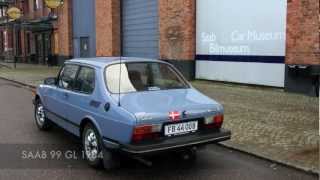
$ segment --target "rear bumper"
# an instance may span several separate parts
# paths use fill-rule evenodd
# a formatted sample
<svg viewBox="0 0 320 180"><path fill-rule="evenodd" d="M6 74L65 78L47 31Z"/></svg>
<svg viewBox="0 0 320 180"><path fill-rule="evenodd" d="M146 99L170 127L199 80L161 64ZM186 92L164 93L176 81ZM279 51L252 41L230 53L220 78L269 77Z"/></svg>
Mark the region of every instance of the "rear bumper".
<svg viewBox="0 0 320 180"><path fill-rule="evenodd" d="M223 141L229 140L231 137L231 132L228 130L222 129L218 132L207 134L197 134L186 136L177 137L173 138L167 139L158 143L151 144L145 145L121 145L110 141L105 139L104 142L105 147L113 149L117 149L126 153L138 155L154 153L158 153L166 151L176 150L177 149L198 146L216 143Z"/></svg>

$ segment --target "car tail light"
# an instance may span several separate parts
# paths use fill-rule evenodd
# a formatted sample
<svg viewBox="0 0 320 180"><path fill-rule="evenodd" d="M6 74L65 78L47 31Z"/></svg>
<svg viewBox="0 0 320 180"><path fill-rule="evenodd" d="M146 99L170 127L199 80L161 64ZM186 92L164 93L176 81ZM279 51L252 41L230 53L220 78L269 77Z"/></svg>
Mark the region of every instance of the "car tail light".
<svg viewBox="0 0 320 180"><path fill-rule="evenodd" d="M155 139L157 139L160 135L161 129L161 125L144 125L140 126L136 126L133 131L132 140L132 141L136 143L144 140Z"/></svg>
<svg viewBox="0 0 320 180"><path fill-rule="evenodd" d="M217 115L205 118L205 122L204 123L206 128L221 128L222 124L223 124L224 116L223 114L219 114Z"/></svg>

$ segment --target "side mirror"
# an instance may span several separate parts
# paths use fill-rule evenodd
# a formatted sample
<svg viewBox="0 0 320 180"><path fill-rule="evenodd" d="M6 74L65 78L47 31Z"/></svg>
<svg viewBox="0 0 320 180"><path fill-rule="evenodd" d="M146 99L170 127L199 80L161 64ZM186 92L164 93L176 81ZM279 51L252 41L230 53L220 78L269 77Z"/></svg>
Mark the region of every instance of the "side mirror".
<svg viewBox="0 0 320 180"><path fill-rule="evenodd" d="M47 77L44 81L44 84L47 85L56 85L57 79L52 77L48 78Z"/></svg>

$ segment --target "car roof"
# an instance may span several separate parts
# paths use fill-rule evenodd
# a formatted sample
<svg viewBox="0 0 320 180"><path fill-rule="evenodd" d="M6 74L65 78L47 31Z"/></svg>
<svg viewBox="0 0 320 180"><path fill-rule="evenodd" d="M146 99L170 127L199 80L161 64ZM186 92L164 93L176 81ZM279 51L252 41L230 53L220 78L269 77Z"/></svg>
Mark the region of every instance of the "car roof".
<svg viewBox="0 0 320 180"><path fill-rule="evenodd" d="M85 64L89 65L103 68L107 66L108 65L118 63L120 62L120 57L97 57L93 58L80 58L72 59L65 62L68 63L74 63ZM152 59L143 58L133 57L121 57L121 62L125 63L128 62L163 62L163 61Z"/></svg>

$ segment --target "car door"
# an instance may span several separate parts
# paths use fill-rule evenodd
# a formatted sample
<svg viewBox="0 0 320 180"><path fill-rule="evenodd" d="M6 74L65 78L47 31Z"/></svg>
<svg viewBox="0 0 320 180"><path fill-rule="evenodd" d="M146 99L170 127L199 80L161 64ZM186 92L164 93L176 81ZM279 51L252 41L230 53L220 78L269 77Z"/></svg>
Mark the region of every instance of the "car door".
<svg viewBox="0 0 320 180"><path fill-rule="evenodd" d="M73 88L75 79L78 71L79 70L79 66L78 65L70 64L66 64L61 71L58 79L57 86L57 87L51 95L49 100L50 108L49 110L54 117L49 117L49 118L60 126L72 132L72 128L71 124L68 119L69 119L68 115L70 110L68 103L69 96Z"/></svg>
<svg viewBox="0 0 320 180"><path fill-rule="evenodd" d="M74 84L73 92L71 92L68 99L69 107L68 106L69 112L69 120L73 122L72 123L80 125L81 120L85 117L88 116L99 107L100 103L98 101L94 101L94 95L93 95L96 83L95 82L95 69L91 67L85 66L81 66L80 68Z"/></svg>

